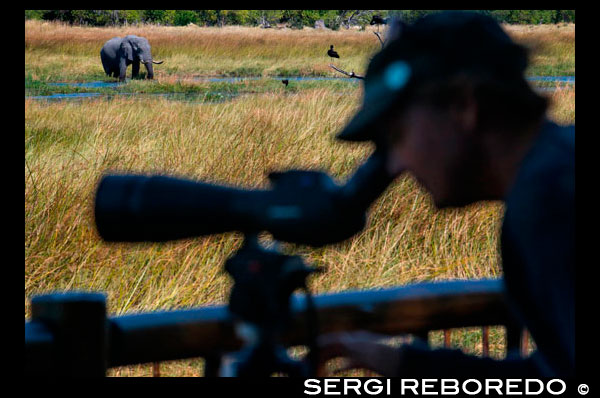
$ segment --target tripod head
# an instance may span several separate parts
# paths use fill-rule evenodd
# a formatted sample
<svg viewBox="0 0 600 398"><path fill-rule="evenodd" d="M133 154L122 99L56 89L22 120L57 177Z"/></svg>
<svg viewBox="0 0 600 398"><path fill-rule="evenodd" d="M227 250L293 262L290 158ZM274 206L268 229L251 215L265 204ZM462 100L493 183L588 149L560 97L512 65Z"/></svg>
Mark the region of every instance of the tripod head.
<svg viewBox="0 0 600 398"><path fill-rule="evenodd" d="M310 299L310 295L306 283L306 278L311 274L321 270L306 266L301 257L285 255L273 250L267 250L258 244L257 235L246 235L243 246L225 262L225 270L232 276L234 283L230 294L229 309L234 316L238 333L242 339L246 341L246 347L237 354L237 360L230 364L234 368L223 372L240 376L269 376L275 372L282 372L292 376L308 376L314 373L314 365L310 359L315 355L315 341L309 341L310 350L308 363L291 359L280 341L280 337L290 322L290 301L292 293L298 289L304 289ZM315 332L316 326L309 323L309 335ZM308 308L308 312L313 311L309 316L315 316L314 308Z"/></svg>

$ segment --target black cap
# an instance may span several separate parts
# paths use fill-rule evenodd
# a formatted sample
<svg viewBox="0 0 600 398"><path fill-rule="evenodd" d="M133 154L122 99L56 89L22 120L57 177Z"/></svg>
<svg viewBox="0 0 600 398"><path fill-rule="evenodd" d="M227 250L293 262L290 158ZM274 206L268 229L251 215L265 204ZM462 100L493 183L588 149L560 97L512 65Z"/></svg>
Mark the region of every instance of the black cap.
<svg viewBox="0 0 600 398"><path fill-rule="evenodd" d="M479 13L452 11L430 14L418 20L411 25L396 21L390 26L391 38L384 48L370 61L364 81L364 94L362 107L339 134L337 138L349 141L361 141L376 140L383 129L377 128L377 123L388 111L401 109L403 103L409 102L411 94L422 84L429 81L443 79L462 72L489 76L495 79L524 79L524 72L527 66L527 53L524 47L513 42L494 19Z"/></svg>

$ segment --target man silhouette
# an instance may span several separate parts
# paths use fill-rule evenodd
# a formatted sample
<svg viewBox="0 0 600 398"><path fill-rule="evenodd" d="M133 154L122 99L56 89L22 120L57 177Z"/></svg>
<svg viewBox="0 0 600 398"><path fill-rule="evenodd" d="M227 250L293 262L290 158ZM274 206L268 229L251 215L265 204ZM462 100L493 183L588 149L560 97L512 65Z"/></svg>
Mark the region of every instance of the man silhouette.
<svg viewBox="0 0 600 398"><path fill-rule="evenodd" d="M538 348L530 357L497 360L466 355L458 350L441 349L432 350L420 343L394 348L379 342L381 336L366 332L342 333L320 336L322 361L338 356L349 358L351 366L370 369L384 376L419 377L569 377L574 375L574 269L574 126L562 127L546 119L547 100L533 91L524 77L528 54L522 46L515 44L493 19L473 12L444 12L427 16L410 25L400 24L399 33L370 63L365 79L363 106L337 137L352 141L374 141L378 147L387 148L387 171L394 176L408 170L431 194L437 208L464 206L478 201L505 200L500 249L507 301L510 310L521 326L529 330Z"/></svg>

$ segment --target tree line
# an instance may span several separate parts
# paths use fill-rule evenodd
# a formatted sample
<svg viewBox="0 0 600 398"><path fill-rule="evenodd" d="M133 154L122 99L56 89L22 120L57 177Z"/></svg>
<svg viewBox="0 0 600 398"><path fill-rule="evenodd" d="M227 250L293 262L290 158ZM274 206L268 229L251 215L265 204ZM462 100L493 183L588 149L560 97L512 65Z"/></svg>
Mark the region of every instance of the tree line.
<svg viewBox="0 0 600 398"><path fill-rule="evenodd" d="M214 26L237 25L270 27L281 24L291 28L313 27L317 24L334 30L356 26L363 28L371 23L373 16L378 16L384 19L391 17L398 17L408 22L438 10L25 10L25 19L35 19L64 22L81 25L100 26L121 25L145 23L172 26L182 26L193 24L200 26ZM474 10L491 16L501 23L520 24L550 24L564 22L575 22L575 10Z"/></svg>

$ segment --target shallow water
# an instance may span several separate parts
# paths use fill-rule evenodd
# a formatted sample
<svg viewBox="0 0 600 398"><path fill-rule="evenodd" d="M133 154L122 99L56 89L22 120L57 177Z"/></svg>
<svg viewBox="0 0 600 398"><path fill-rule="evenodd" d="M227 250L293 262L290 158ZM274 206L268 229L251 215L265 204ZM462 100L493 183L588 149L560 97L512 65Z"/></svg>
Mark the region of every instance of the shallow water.
<svg viewBox="0 0 600 398"><path fill-rule="evenodd" d="M278 76L276 77L268 77L264 79L271 79L278 80L287 79L291 81L345 81L354 83L358 83L360 79L345 77L308 77L298 76L290 77ZM575 76L533 76L531 77L527 77L527 80L534 81L569 83L575 83ZM247 80L259 80L264 78L262 77L196 77L195 80L198 80L212 82L228 82L232 83Z"/></svg>
<svg viewBox="0 0 600 398"><path fill-rule="evenodd" d="M563 83L575 83L575 76L535 76L531 77L527 77L527 80L534 81L552 82Z"/></svg>
<svg viewBox="0 0 600 398"><path fill-rule="evenodd" d="M212 92L204 94L174 93L123 93L105 94L91 92L93 93L86 93L57 94L34 96L26 96L25 99L44 100L67 100L97 97L101 97L109 99L118 96L136 96L136 98L154 97L159 96L172 100L190 102L224 102L239 95L226 92ZM345 81L354 84L358 84L360 79L344 77L310 77L298 76L288 77L278 76L276 77L196 77L195 80L200 81L233 83L248 80L257 80L266 79L279 80L286 79L290 81ZM90 88L114 88L124 84L120 82L92 81L94 82L69 82L47 83L51 86L66 86ZM575 76L532 76L527 78L528 81L553 82L567 84L575 84ZM537 87L538 90L547 92L556 90L556 87Z"/></svg>
<svg viewBox="0 0 600 398"><path fill-rule="evenodd" d="M53 86L69 86L74 87L93 88L97 88L116 87L124 83L116 82L95 81L93 82L84 82L76 83L68 82L52 83L48 83L48 85Z"/></svg>
<svg viewBox="0 0 600 398"><path fill-rule="evenodd" d="M211 92L206 94L188 93L117 93L111 94L89 93L56 94L41 96L26 96L25 99L53 101L72 100L94 98L100 98L108 100L121 97L133 97L139 99L162 97L170 100L195 103L213 103L224 102L240 95L238 94L227 93L221 92Z"/></svg>
<svg viewBox="0 0 600 398"><path fill-rule="evenodd" d="M249 80L259 80L263 79L280 80L286 79L290 81L346 81L352 83L357 83L361 80L359 79L344 77L316 77L296 76L288 77L284 76L266 77L257 76L253 77L207 77L199 76L194 78L194 80L212 82L225 82L232 83Z"/></svg>
<svg viewBox="0 0 600 398"><path fill-rule="evenodd" d="M69 94L56 94L41 96L26 96L25 99L58 100L67 99L71 99L84 98L101 96L101 93L71 93Z"/></svg>

